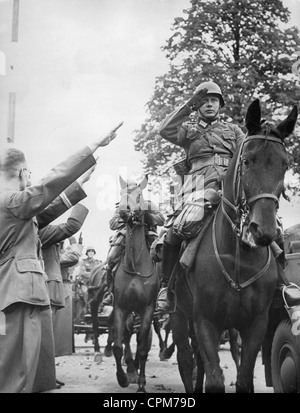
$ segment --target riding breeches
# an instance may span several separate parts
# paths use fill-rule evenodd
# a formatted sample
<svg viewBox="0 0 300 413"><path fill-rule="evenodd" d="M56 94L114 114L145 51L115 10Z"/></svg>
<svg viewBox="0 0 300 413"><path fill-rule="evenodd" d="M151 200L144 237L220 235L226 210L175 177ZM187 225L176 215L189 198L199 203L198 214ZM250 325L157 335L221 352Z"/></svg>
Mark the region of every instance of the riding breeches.
<svg viewBox="0 0 300 413"><path fill-rule="evenodd" d="M170 227L167 231L165 237L165 241L172 245L180 245L182 241L182 238L174 232L173 227Z"/></svg>

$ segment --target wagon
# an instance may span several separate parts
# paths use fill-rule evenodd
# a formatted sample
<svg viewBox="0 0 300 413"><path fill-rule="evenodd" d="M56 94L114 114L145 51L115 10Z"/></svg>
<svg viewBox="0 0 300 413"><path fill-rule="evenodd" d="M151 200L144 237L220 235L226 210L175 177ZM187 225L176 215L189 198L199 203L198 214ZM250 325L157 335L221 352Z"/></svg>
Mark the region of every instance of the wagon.
<svg viewBox="0 0 300 413"><path fill-rule="evenodd" d="M273 387L275 393L300 393L300 305L296 303L293 305L287 303L285 291L276 291L276 293L269 311L269 323L262 349L262 360L264 365L266 386ZM300 224L286 229L285 249L287 262L285 272L287 279L296 286L300 287Z"/></svg>

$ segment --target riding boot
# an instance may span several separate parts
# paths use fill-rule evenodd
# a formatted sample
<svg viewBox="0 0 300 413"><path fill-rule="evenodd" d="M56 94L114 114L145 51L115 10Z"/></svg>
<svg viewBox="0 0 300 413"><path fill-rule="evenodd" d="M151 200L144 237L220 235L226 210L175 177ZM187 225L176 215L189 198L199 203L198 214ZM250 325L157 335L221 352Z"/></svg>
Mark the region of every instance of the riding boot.
<svg viewBox="0 0 300 413"><path fill-rule="evenodd" d="M111 268L107 267L106 272L107 270L107 277L108 289L106 293L104 295L102 303L103 306L113 306L114 299L113 292L113 285L114 287L112 272Z"/></svg>
<svg viewBox="0 0 300 413"><path fill-rule="evenodd" d="M175 293L169 285L169 281L175 264L178 258L178 255L180 250L181 244L171 244L164 240L163 244L162 267L162 275L161 288L158 294L156 306L156 311L163 313L171 313L175 311L177 298Z"/></svg>

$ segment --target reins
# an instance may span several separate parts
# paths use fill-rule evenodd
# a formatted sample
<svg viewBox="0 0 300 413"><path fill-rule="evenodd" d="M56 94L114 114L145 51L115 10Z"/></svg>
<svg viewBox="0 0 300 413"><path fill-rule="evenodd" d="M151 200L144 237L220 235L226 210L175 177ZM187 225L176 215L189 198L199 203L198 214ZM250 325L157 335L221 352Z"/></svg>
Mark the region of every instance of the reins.
<svg viewBox="0 0 300 413"><path fill-rule="evenodd" d="M122 265L123 271L127 273L128 274L135 276L139 276L143 278L148 278L152 276L155 270L155 265L152 261L152 272L147 275L143 275L138 271L136 271L136 267L135 266L136 263L133 258L132 261L133 271L130 270L126 268L125 269L124 258L123 256ZM129 233L129 238L132 238L135 227L142 226L146 227L146 225L143 221L141 222L135 222L132 228L131 229L127 223L127 227L126 234ZM141 246L140 252L136 261L139 259L143 251L144 246L142 243Z"/></svg>
<svg viewBox="0 0 300 413"><path fill-rule="evenodd" d="M224 204L230 207L234 212L239 224L239 214L246 216L245 215L249 209L249 206L259 199L266 198L274 199L278 207L279 201L277 196L271 193L263 193L255 195L246 200L244 196L244 191L241 185L240 173L243 149L245 144L251 140L256 139L267 140L284 145L283 141L279 138L265 135L254 135L250 136L247 136L239 148L239 152L237 156L237 161L235 165L233 177L233 186L234 204L224 197L224 189L222 185L223 194L221 204L219 205L214 217L212 229L212 236L214 251L219 266L225 278L229 284L234 290L239 292L243 289L250 285L262 276L267 270L271 262L271 257L270 246L267 247L268 257L265 265L261 270L246 281L242 283L239 282L240 276L240 249L241 226L240 227L234 222L226 211ZM225 268L220 256L217 245L216 230L216 218L220 209L220 205L223 214L229 223L236 237L235 268L235 279L234 281Z"/></svg>

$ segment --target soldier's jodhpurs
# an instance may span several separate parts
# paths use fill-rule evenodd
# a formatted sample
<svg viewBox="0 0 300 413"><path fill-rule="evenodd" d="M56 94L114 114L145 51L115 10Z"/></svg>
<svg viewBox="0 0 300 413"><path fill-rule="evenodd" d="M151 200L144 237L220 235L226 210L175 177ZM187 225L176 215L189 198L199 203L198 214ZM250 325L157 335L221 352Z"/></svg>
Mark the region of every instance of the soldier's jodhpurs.
<svg viewBox="0 0 300 413"><path fill-rule="evenodd" d="M181 246L182 240L179 236L175 234L172 227L167 230L163 244L162 263L162 287L166 287L170 279L173 268L178 256Z"/></svg>

